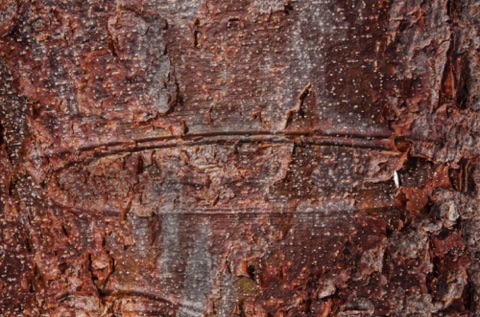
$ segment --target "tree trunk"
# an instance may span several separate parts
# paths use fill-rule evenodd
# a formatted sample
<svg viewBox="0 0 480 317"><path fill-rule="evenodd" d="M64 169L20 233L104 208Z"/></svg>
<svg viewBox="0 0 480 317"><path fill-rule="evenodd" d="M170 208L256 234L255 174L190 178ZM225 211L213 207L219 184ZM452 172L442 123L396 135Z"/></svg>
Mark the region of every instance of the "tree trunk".
<svg viewBox="0 0 480 317"><path fill-rule="evenodd" d="M480 4L473 0L292 0L90 0L0 0L0 97L2 137L0 151L0 316L247 316L476 316L480 314L479 214L480 88L479 30Z"/></svg>

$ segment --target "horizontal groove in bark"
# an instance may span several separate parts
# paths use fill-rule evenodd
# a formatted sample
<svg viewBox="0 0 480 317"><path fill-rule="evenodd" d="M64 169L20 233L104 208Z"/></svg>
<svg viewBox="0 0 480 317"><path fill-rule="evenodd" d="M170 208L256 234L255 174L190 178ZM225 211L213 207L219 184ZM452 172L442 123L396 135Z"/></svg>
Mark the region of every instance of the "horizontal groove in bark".
<svg viewBox="0 0 480 317"><path fill-rule="evenodd" d="M81 147L78 151L94 151L98 149L100 154L110 153L132 152L165 147L172 147L191 146L211 144L219 144L233 142L262 143L260 142L275 143L288 143L296 141L307 144L366 148L389 150L394 150L391 144L391 139L386 138L364 137L345 135L321 135L297 133L287 134L252 133L248 132L246 133L220 133L212 135L206 134L200 134L176 137L163 137L122 142L117 142ZM124 148L126 149L117 149L113 147ZM114 149L109 152L109 147ZM65 154L61 152L58 154Z"/></svg>

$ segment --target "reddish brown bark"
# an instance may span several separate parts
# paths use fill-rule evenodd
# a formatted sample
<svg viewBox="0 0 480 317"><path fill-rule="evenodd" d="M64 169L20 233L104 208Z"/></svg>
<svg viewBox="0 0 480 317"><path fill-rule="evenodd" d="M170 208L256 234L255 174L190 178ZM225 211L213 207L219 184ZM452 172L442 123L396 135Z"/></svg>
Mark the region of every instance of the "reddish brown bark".
<svg viewBox="0 0 480 317"><path fill-rule="evenodd" d="M480 313L478 245L479 168L479 5L474 1L327 0L289 1L280 0L76 1L44 0L40 1L0 0L0 97L2 137L0 151L0 315L9 316L475 316Z"/></svg>

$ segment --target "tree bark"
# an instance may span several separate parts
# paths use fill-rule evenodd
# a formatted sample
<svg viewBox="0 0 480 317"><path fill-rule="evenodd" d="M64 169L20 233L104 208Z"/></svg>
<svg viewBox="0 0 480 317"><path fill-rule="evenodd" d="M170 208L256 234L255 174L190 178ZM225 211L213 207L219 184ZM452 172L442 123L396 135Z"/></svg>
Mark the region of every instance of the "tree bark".
<svg viewBox="0 0 480 317"><path fill-rule="evenodd" d="M343 0L116 0L67 1L55 0L0 0L0 181L0 316L9 316L439 316L476 316L480 314L479 218L480 85L479 32L480 4L473 0Z"/></svg>

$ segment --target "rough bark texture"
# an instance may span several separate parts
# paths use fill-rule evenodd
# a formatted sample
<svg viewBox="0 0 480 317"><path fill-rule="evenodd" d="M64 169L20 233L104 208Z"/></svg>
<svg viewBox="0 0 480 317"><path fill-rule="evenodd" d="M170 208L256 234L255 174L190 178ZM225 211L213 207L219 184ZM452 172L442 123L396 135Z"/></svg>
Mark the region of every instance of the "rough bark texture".
<svg viewBox="0 0 480 317"><path fill-rule="evenodd" d="M480 316L480 171L478 158L480 150L480 2L472 0L116 0L0 0L0 119L2 134L0 149L0 316L250 316L254 317L321 316Z"/></svg>

